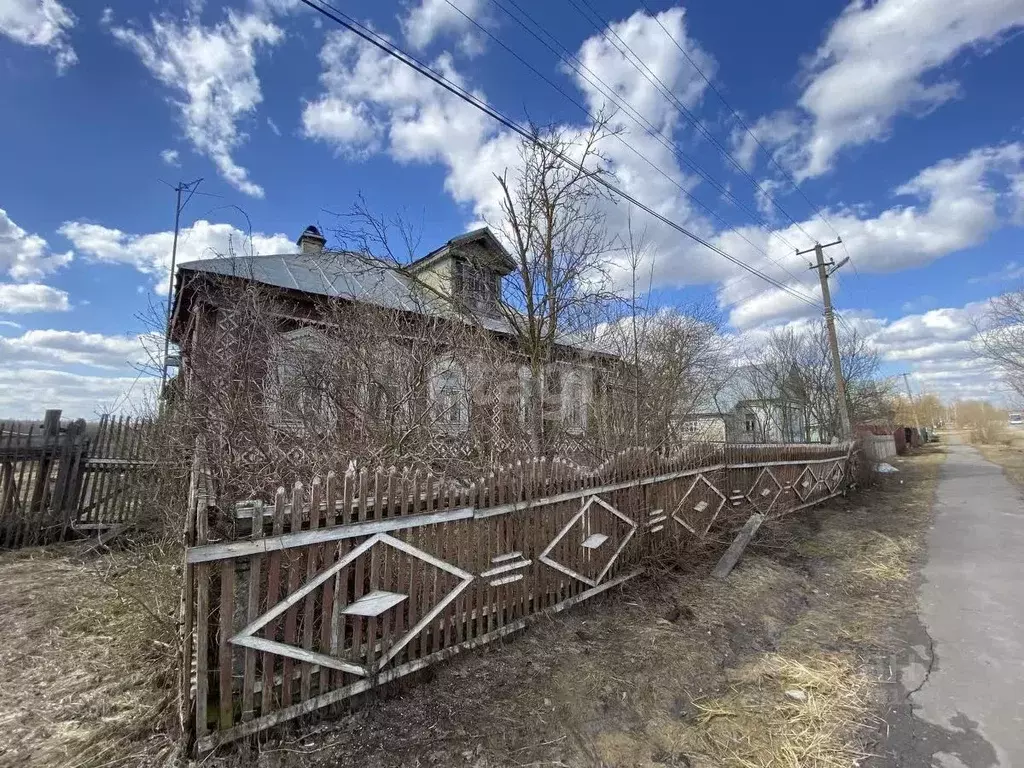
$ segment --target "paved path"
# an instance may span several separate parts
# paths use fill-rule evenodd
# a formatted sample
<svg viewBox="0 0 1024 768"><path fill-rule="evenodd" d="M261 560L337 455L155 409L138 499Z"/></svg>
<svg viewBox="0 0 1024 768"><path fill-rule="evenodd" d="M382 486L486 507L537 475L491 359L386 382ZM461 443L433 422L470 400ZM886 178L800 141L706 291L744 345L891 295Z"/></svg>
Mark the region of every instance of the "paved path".
<svg viewBox="0 0 1024 768"><path fill-rule="evenodd" d="M942 468L937 495L934 524L928 535L928 555L919 592L919 623L911 632L917 655L901 672L909 706L895 716L887 746L891 751L887 764L912 768L938 766L942 768L1024 768L1024 500L999 467L983 459L973 447L953 444Z"/></svg>

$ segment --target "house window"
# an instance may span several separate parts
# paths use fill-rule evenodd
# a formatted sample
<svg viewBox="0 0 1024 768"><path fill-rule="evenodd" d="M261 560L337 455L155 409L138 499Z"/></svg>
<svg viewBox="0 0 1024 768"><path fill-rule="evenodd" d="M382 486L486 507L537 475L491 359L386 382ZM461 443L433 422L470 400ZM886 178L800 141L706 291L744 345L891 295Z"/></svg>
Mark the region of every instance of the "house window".
<svg viewBox="0 0 1024 768"><path fill-rule="evenodd" d="M744 431L748 433L752 433L756 431L757 423L756 415L751 412L746 412L744 419Z"/></svg>
<svg viewBox="0 0 1024 768"><path fill-rule="evenodd" d="M562 424L568 431L581 432L586 429L587 407L588 400L586 387L583 375L580 371L570 371L565 377L562 389Z"/></svg>
<svg viewBox="0 0 1024 768"><path fill-rule="evenodd" d="M500 279L497 274L490 270L468 261L458 261L458 273L461 296L469 307L478 311L491 312L496 311Z"/></svg>
<svg viewBox="0 0 1024 768"><path fill-rule="evenodd" d="M468 428L469 416L469 394L465 375L460 366L452 361L445 361L437 364L432 377L432 395L439 426L444 430L450 432L460 432Z"/></svg>
<svg viewBox="0 0 1024 768"><path fill-rule="evenodd" d="M322 417L324 410L323 382L317 380L317 351L322 347L323 339L314 329L304 328L281 334L278 343L277 360L277 377L274 404L277 418L283 422L301 422Z"/></svg>
<svg viewBox="0 0 1024 768"><path fill-rule="evenodd" d="M699 433L700 429L700 423L696 421L687 421L682 423L682 431L686 434L693 435Z"/></svg>

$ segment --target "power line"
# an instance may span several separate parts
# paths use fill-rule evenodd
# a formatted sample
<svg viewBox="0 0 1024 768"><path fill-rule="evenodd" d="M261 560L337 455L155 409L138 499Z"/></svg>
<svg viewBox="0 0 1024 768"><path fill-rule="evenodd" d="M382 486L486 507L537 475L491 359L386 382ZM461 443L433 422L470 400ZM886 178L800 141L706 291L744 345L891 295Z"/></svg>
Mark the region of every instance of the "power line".
<svg viewBox="0 0 1024 768"><path fill-rule="evenodd" d="M792 244L769 227L766 222L745 206L711 176L690 160L666 137L648 121L626 100L617 94L598 76L570 53L571 61L557 51L514 15L494 0L491 1L495 5L575 71L578 75L616 104L628 108L627 114L651 136L660 140L664 146L756 220L770 235L774 234L792 250ZM792 277L798 284L802 284L800 278L699 199L657 164L651 160L616 132L614 136L629 150L672 184L690 200L718 221L724 228L732 230L752 248ZM596 116L587 108L525 59L502 40L449 0L444 0L458 13L585 114L592 122L596 122ZM508 1L536 26L536 21L518 6L514 0ZM600 83L603 88L598 87L591 79L577 68L577 64L584 69ZM550 34L545 31L546 35L564 50Z"/></svg>
<svg viewBox="0 0 1024 768"><path fill-rule="evenodd" d="M817 241L781 205L732 155L710 132L696 116L675 96L664 82L654 73L601 15L596 12L587 0L579 0L600 23L598 24L577 5L577 0L567 0L583 17L587 19L609 44L616 48L623 57L628 62L653 85L657 84L656 89L686 118L688 122L722 154L737 171L749 180L762 195L811 241ZM609 39L606 29L617 39L633 58L628 57L625 52Z"/></svg>
<svg viewBox="0 0 1024 768"><path fill-rule="evenodd" d="M826 219L818 206L813 203L792 176L777 161L774 156L762 143L742 118L738 111L731 106L724 96L677 40L661 21L645 0L640 0L646 10L704 81L718 97L721 102L732 114L744 130L761 150L772 164L801 196L812 210L831 230L839 238L839 233L831 223Z"/></svg>
<svg viewBox="0 0 1024 768"><path fill-rule="evenodd" d="M301 0L302 3L342 26L448 91L503 125L510 130L547 151L568 165L583 173L615 195L631 203L668 226L738 266L758 276L789 294L815 307L813 300L748 264L732 256L708 241L653 209L599 175L579 164L482 100L346 14L328 3L309 0Z"/></svg>

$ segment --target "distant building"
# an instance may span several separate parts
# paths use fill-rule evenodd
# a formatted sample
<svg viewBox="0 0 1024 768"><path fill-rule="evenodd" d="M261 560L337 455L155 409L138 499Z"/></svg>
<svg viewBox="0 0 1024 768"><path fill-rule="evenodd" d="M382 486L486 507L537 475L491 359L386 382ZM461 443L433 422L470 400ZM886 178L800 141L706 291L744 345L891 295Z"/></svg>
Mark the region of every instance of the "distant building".
<svg viewBox="0 0 1024 768"><path fill-rule="evenodd" d="M717 393L699 402L694 412L683 417L681 431L697 440L706 440L735 443L801 443L816 439L816 429L807 423L808 406L794 374L778 384L772 385L752 366L738 366Z"/></svg>

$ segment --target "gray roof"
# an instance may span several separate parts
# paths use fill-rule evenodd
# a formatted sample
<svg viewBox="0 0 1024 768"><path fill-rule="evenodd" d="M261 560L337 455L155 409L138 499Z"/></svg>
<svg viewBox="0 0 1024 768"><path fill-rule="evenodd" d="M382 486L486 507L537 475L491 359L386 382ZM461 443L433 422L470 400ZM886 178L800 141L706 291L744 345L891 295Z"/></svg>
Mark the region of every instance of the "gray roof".
<svg viewBox="0 0 1024 768"><path fill-rule="evenodd" d="M360 301L385 308L436 315L441 314L425 295L417 291L417 281L377 259L357 253L327 250L317 253L311 253L226 257L186 262L179 269L248 279L264 284L320 296ZM485 330L511 335L513 329L505 318L477 313L473 317ZM596 342L568 337L558 341L563 346L597 353L610 354Z"/></svg>
<svg viewBox="0 0 1024 768"><path fill-rule="evenodd" d="M307 253L248 256L206 259L182 264L181 269L242 278L265 284L316 295L337 298L356 299L384 307L412 311L421 310L423 302L415 296L410 279L379 261L356 253L332 251L324 251L314 254Z"/></svg>

